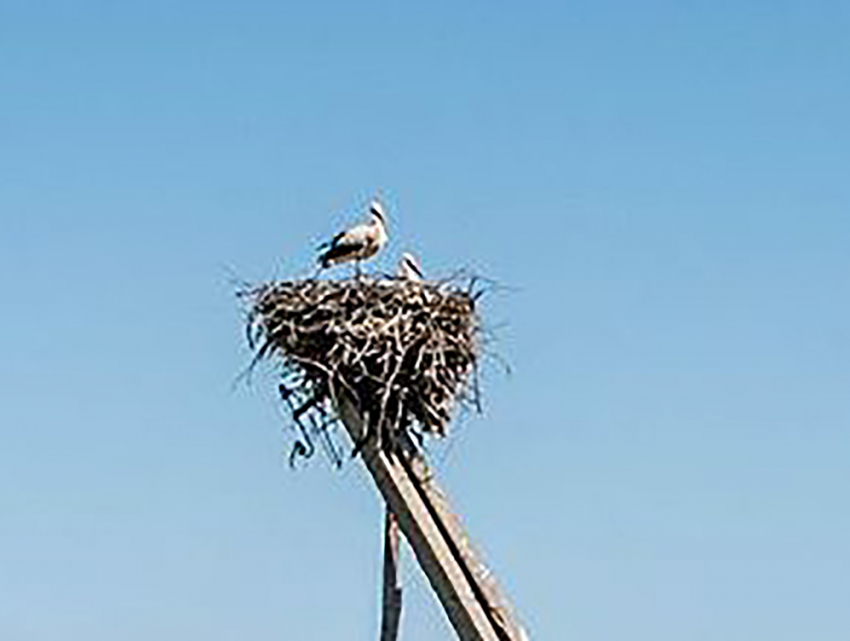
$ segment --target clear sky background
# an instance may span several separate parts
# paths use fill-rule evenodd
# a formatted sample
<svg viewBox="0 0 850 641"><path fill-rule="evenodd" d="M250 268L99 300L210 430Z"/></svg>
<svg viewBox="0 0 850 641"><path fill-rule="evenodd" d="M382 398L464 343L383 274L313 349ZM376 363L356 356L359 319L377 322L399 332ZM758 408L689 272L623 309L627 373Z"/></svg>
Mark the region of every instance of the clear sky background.
<svg viewBox="0 0 850 641"><path fill-rule="evenodd" d="M378 266L388 270L403 249L416 250L430 275L469 265L511 287L490 299L484 311L514 372L508 378L492 368L485 380L486 414L464 422L433 456L471 532L512 594L535 639L847 641L850 628L850 4L836 1L432 3L80 2L2 0L0 11L0 635L4 641L376 639L382 506L357 460L336 471L319 456L292 472L285 461L292 443L268 376L235 385L249 358L230 274L253 280L304 274L317 241L354 219L375 191L387 201L393 241ZM411 641L451 639L450 627L418 569L407 557L402 638Z"/></svg>

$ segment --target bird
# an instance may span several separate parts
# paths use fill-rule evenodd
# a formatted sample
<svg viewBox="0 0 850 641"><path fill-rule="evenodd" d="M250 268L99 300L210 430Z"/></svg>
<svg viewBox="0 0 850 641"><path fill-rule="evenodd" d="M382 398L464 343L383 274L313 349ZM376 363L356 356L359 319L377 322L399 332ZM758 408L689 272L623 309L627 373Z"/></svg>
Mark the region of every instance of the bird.
<svg viewBox="0 0 850 641"><path fill-rule="evenodd" d="M412 281L422 281L424 277L417 259L411 253L403 253L399 261L397 271L397 278Z"/></svg>
<svg viewBox="0 0 850 641"><path fill-rule="evenodd" d="M321 245L319 249L324 251L320 254L318 261L321 268L327 268L332 265L355 261L359 272L359 262L373 257L384 247L388 239L384 209L379 199L373 199L369 205L370 221L356 226L337 234L332 240Z"/></svg>

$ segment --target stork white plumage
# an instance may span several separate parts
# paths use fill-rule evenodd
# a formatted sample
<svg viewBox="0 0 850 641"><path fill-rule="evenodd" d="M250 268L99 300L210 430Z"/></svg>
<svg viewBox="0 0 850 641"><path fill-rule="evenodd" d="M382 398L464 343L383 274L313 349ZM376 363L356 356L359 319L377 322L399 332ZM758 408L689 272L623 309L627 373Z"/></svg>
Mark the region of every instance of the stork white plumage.
<svg viewBox="0 0 850 641"><path fill-rule="evenodd" d="M400 258L397 269L397 277L400 279L415 281L422 281L424 278L421 268L417 259L411 253L404 253Z"/></svg>
<svg viewBox="0 0 850 641"><path fill-rule="evenodd" d="M366 260L376 255L387 243L386 219L383 207L379 200L373 199L370 204L370 222L358 225L338 234L330 241L322 245L318 249L325 249L319 257L318 261L323 269L332 265L355 261L359 265L360 261Z"/></svg>

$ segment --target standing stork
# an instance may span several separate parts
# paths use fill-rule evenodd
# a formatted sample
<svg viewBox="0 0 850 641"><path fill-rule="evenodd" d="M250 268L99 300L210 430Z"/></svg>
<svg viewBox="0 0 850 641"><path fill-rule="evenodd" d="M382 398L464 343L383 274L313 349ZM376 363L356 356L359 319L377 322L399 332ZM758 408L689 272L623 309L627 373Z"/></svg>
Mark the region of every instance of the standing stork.
<svg viewBox="0 0 850 641"><path fill-rule="evenodd" d="M370 204L370 221L351 228L336 235L332 240L321 245L318 249L323 250L318 259L321 268L352 261L356 263L358 274L360 262L373 257L382 249L387 242L386 219L383 207L379 200L373 199Z"/></svg>

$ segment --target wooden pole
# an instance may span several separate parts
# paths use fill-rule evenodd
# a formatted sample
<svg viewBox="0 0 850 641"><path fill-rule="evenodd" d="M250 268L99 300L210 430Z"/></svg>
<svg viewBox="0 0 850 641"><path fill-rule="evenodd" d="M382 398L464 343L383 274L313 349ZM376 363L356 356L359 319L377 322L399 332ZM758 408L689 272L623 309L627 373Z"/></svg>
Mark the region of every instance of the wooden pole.
<svg viewBox="0 0 850 641"><path fill-rule="evenodd" d="M388 507L385 512L384 547L383 594L382 623L380 641L396 641L398 633L402 604L402 592L398 579L399 545L399 532L398 519Z"/></svg>
<svg viewBox="0 0 850 641"><path fill-rule="evenodd" d="M397 515L399 525L444 608L461 641L528 641L528 637L516 620L509 602L493 576L472 547L458 519L450 509L445 493L441 491L426 463L409 440L402 444L402 453L390 455L375 446L371 438L361 449L361 456L386 502L387 508ZM366 433L365 425L353 403L344 395L338 400L340 417L354 442L361 442Z"/></svg>

